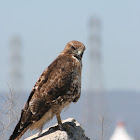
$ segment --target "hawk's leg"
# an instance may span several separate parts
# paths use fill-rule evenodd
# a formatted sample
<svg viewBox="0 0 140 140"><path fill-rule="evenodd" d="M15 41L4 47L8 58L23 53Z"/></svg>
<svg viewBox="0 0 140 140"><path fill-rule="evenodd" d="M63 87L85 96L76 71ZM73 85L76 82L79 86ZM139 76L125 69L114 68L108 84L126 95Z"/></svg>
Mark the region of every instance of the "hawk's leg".
<svg viewBox="0 0 140 140"><path fill-rule="evenodd" d="M56 114L57 118L58 124L60 130L65 131L68 133L69 136L71 133L70 128L71 126L67 124L66 126L66 124L62 124L61 118L59 113L57 116Z"/></svg>
<svg viewBox="0 0 140 140"><path fill-rule="evenodd" d="M58 130L58 128L62 131L66 131L68 134L69 136L71 133L71 125L69 124L64 124L66 123L62 124L62 123L60 115L60 113L58 114L56 114L58 125L57 127L51 127L50 129Z"/></svg>
<svg viewBox="0 0 140 140"><path fill-rule="evenodd" d="M63 128L61 118L59 113L58 115L57 113L56 118L57 116L58 125L61 131Z"/></svg>
<svg viewBox="0 0 140 140"><path fill-rule="evenodd" d="M58 129L63 131L64 130L63 127L60 115L60 113L58 114L56 114L58 125L59 126L53 126L48 129L51 130L52 129L56 131L57 129L58 131Z"/></svg>
<svg viewBox="0 0 140 140"><path fill-rule="evenodd" d="M38 137L39 136L40 136L42 132L43 128L43 127L42 125L39 129Z"/></svg>

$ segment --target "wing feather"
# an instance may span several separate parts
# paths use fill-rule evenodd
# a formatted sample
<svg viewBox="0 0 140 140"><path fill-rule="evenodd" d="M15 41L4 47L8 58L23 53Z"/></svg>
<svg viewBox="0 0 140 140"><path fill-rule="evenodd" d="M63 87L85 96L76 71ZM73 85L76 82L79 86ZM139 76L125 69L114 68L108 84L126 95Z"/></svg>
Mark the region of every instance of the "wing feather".
<svg viewBox="0 0 140 140"><path fill-rule="evenodd" d="M22 121L23 123L27 121L27 119L29 120L36 121L40 119L51 107L51 102L61 96L66 93L66 90L68 90L70 86L71 81L73 74L72 75L74 68L74 64L71 58L67 57L63 57L59 56L42 74L35 85L33 89L23 110L24 112ZM32 115L27 118L27 112L28 114L32 113ZM25 117L26 119L23 118Z"/></svg>
<svg viewBox="0 0 140 140"><path fill-rule="evenodd" d="M21 112L21 116L19 121L15 128L15 129L9 140L11 140L14 138L20 138L32 124L35 120L36 121L40 120L45 113L51 109L51 105L58 97L58 99L65 94L66 94L66 90L68 90L70 86L71 81L73 74L73 72L75 65L73 61L70 57L66 56L62 56L60 55L54 60L52 64L50 64L48 68L44 70L44 71L36 83L30 94L28 99Z"/></svg>

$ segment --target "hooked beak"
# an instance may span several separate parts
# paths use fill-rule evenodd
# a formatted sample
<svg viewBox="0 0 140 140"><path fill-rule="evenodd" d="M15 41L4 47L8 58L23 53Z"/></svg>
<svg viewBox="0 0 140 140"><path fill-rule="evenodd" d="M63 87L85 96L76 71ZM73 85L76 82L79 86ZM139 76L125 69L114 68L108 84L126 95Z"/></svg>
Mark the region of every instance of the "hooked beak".
<svg viewBox="0 0 140 140"><path fill-rule="evenodd" d="M82 58L83 54L83 51L79 50L78 53L78 57L81 58Z"/></svg>

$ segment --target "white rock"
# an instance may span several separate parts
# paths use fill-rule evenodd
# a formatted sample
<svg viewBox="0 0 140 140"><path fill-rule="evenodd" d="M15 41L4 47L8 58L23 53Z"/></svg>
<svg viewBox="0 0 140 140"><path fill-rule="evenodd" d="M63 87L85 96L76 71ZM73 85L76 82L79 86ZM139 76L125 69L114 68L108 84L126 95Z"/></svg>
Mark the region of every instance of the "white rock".
<svg viewBox="0 0 140 140"><path fill-rule="evenodd" d="M57 124L51 127L51 129L47 128L49 129L44 130L40 136L38 138L38 134L32 135L34 136L29 137L26 139L24 140L89 140L89 138L85 136L84 131L81 126L75 119L71 118L68 119L63 121L63 125L64 125L68 128L69 132L68 133L65 131L58 130L58 128ZM52 127L54 128L56 129L52 129Z"/></svg>

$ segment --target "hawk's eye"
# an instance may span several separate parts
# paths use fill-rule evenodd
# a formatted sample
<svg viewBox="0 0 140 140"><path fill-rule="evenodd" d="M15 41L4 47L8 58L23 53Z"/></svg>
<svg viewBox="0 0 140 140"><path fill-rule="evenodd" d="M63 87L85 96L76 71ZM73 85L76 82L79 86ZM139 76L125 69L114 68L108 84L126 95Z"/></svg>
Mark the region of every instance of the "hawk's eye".
<svg viewBox="0 0 140 140"><path fill-rule="evenodd" d="M77 49L73 46L70 47L74 50L75 50Z"/></svg>

